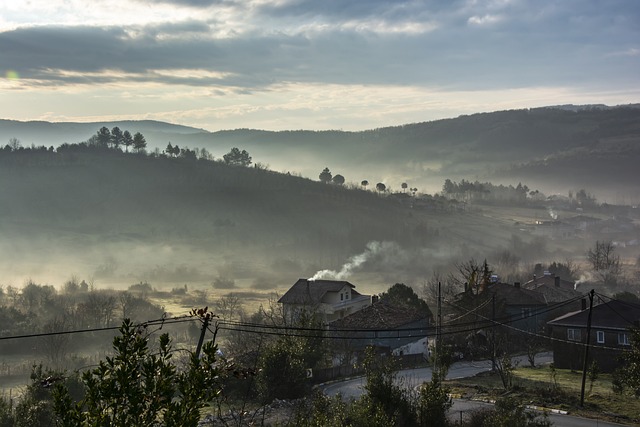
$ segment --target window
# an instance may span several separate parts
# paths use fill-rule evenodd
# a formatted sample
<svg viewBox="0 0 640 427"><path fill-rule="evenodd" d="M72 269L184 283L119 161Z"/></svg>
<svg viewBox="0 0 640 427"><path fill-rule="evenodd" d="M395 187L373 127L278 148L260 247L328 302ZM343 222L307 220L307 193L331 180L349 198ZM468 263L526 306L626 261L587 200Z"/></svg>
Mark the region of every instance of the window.
<svg viewBox="0 0 640 427"><path fill-rule="evenodd" d="M602 344L606 343L605 342L605 335L604 331L597 331L597 343Z"/></svg>
<svg viewBox="0 0 640 427"><path fill-rule="evenodd" d="M345 293L345 299L348 300L349 298L349 293L347 293L349 292Z"/></svg>
<svg viewBox="0 0 640 427"><path fill-rule="evenodd" d="M627 333L619 333L618 336L618 344L627 346L630 345L629 338L629 337Z"/></svg>
<svg viewBox="0 0 640 427"><path fill-rule="evenodd" d="M579 329L567 329L567 339L571 341L581 341L581 330Z"/></svg>
<svg viewBox="0 0 640 427"><path fill-rule="evenodd" d="M344 296L341 292L340 296L340 300L343 301L344 297Z"/></svg>
<svg viewBox="0 0 640 427"><path fill-rule="evenodd" d="M521 310L521 314L523 319L532 316L532 309L530 308L522 308Z"/></svg>

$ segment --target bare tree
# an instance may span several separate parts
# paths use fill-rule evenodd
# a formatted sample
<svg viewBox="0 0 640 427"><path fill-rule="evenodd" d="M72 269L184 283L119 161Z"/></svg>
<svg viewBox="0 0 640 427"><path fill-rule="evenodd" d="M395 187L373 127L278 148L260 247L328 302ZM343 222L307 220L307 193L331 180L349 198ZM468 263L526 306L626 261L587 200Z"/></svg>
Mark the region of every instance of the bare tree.
<svg viewBox="0 0 640 427"><path fill-rule="evenodd" d="M47 335L41 338L42 346L45 354L50 363L55 367L59 366L66 356L69 348L70 338L70 334L54 334L52 335ZM47 322L45 322L42 328L42 332L50 334L56 332L63 332L68 326L68 322L65 315L57 316Z"/></svg>
<svg viewBox="0 0 640 427"><path fill-rule="evenodd" d="M233 293L226 294L228 295L223 296L215 302L217 313L222 320L233 320L237 318L242 316L242 306L241 301L238 295Z"/></svg>
<svg viewBox="0 0 640 427"><path fill-rule="evenodd" d="M588 249L587 256L588 261L596 275L600 277L601 280L606 286L611 285L616 285L621 272L620 258L615 252L615 248L611 241L605 242L596 241L595 247Z"/></svg>

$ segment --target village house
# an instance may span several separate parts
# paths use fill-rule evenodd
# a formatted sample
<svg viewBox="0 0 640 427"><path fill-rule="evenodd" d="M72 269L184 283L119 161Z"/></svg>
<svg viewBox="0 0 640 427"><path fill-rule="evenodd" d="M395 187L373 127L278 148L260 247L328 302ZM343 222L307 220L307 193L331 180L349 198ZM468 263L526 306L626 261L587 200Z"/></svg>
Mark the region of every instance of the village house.
<svg viewBox="0 0 640 427"><path fill-rule="evenodd" d="M342 318L371 305L373 298L369 295L363 295L356 291L354 285L346 281L328 280L314 280L301 278L277 301L282 304L285 317L290 321L296 319L303 311L321 314L326 323Z"/></svg>
<svg viewBox="0 0 640 427"><path fill-rule="evenodd" d="M640 305L618 300L609 300L593 306L592 310L591 331L588 338L590 346L589 359L597 361L600 370L604 372L611 372L619 366L619 358L623 351L630 349L630 335L629 328L640 325ZM587 341L587 324L589 312L585 302L581 310L566 314L554 319L547 324L551 331L553 342L554 363L557 368L579 370L583 368L584 345Z"/></svg>
<svg viewBox="0 0 640 427"><path fill-rule="evenodd" d="M420 310L415 307L393 301L380 300L357 312L329 324L330 334L345 337L343 347L347 348L352 355L363 351L367 346L373 346L384 352L396 354L400 356L415 354L426 359L428 355L427 336L432 319L431 311Z"/></svg>

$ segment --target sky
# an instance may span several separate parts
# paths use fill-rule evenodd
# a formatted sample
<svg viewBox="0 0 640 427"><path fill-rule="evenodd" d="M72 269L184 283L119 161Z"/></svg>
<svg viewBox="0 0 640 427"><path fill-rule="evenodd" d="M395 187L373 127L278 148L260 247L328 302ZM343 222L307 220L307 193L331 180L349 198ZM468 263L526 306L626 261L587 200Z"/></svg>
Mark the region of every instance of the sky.
<svg viewBox="0 0 640 427"><path fill-rule="evenodd" d="M0 10L0 119L78 122L153 119L211 130L250 128L271 130L324 129L361 130L454 117L480 112L564 104L599 104L616 105L640 102L640 1L636 0L392 0L2 0Z"/></svg>

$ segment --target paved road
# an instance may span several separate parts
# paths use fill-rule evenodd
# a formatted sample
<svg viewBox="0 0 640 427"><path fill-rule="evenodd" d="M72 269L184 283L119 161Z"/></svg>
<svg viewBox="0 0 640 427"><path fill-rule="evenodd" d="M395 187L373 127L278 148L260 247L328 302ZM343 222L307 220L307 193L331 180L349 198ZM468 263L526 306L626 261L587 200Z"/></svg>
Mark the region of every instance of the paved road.
<svg viewBox="0 0 640 427"><path fill-rule="evenodd" d="M345 399L356 398L362 395L365 381L364 376L354 379L322 386L324 393L331 396L341 394ZM549 414L549 418L556 427L619 427L623 425L598 420L588 419L566 415ZM470 377L482 372L491 370L491 361L468 362L463 361L452 364L447 375L447 379ZM426 381L431 381L431 367L399 371L396 377L398 383L408 387L416 387ZM490 407L491 404L482 402L454 399L454 404L449 413L452 419L458 419L460 411L467 412L484 407ZM553 353L547 352L536 355L536 364L551 363ZM525 355L512 359L522 365L528 363Z"/></svg>

